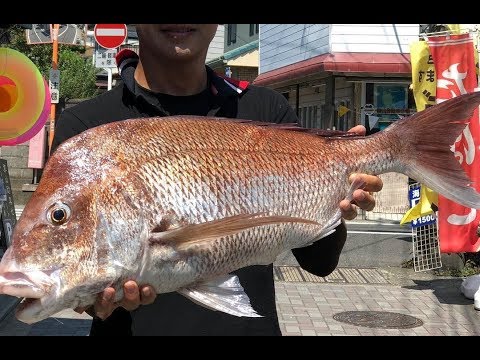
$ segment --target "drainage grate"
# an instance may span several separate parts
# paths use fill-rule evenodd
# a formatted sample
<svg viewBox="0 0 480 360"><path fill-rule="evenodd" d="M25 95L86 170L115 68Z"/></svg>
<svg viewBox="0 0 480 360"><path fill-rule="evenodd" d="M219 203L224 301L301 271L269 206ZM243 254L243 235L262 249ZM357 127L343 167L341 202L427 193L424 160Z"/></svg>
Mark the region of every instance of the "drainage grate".
<svg viewBox="0 0 480 360"><path fill-rule="evenodd" d="M337 268L329 275L325 277L316 276L304 270L298 266L274 266L274 277L276 281L297 282L329 283L361 284L390 284L377 269L365 268Z"/></svg>
<svg viewBox="0 0 480 360"><path fill-rule="evenodd" d="M333 317L337 321L364 327L390 329L407 329L421 326L423 325L423 321L412 316L398 313L373 311L348 311L335 314Z"/></svg>

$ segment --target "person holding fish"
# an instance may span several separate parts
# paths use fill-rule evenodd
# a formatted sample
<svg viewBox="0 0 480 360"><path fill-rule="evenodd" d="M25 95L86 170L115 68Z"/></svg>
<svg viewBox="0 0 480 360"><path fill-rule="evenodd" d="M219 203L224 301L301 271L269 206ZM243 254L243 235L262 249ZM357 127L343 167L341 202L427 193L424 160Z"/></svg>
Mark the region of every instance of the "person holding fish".
<svg viewBox="0 0 480 360"><path fill-rule="evenodd" d="M217 30L217 24L138 24L139 58L133 53L120 53L118 59L122 83L106 93L65 110L57 121L51 154L56 152L65 141L96 127L126 119L183 115L241 119L279 124L289 124L298 122L296 115L284 97L273 90L222 78L205 65L207 50ZM236 277L199 283L197 287L157 294L154 286L140 285L127 278L123 279L123 295L121 289L107 286L103 292L99 293L93 306L78 306L76 312L86 311L93 316L91 335L281 335L276 310L272 260L267 264L242 267L232 273ZM326 276L335 269L347 236L344 221L335 221L323 232L320 240L306 246L291 249L301 268L319 276ZM369 212L376 205L372 193L382 190L382 182L379 177L360 173L350 175L349 182L360 184L349 200L345 199L338 203L342 219L355 219L358 207ZM214 285L220 284L224 290L227 283L233 285L241 305L233 309L228 301L222 302L221 294ZM163 218L151 231L161 234L183 228L181 222L166 223ZM50 214L52 221L61 224L70 213L59 205ZM237 218L232 226L240 228L261 218ZM130 133L124 138L128 144L145 141L138 133ZM70 147L77 160L71 160L79 164L85 154L79 147ZM364 126L356 126L349 131L365 135ZM109 134L104 134L105 147L109 146ZM104 159L97 167L107 166L109 159ZM117 235L113 234L105 233L106 239ZM131 197L123 207L128 207L128 201L139 200ZM143 200L147 210L149 200ZM158 242L168 241L160 236ZM214 231L205 227L202 232ZM270 221L283 221L280 217ZM126 239L124 246L129 247ZM286 222L297 220L285 219Z"/></svg>
<svg viewBox="0 0 480 360"><path fill-rule="evenodd" d="M208 48L217 30L217 24L142 24L136 26L139 39L140 57L137 64L129 69L122 69L123 84L106 94L64 112L58 121L54 142L54 148L68 138L88 128L117 119L145 116L188 115L216 116L238 118L279 123L294 123L298 120L293 110L281 95L270 90L249 85L244 89L237 83L220 78L204 65ZM202 308L177 293L163 294L157 297L153 288L148 286L138 287L134 281L127 281L124 286L124 299L114 303L115 292L113 288L106 289L98 298L92 311L93 316L92 335L123 333L144 334L199 334L280 335L275 306L272 265L245 268L238 271L239 279L263 318L236 317ZM341 223L334 233L309 247L292 250L302 268L320 276L326 276L335 269L346 238L345 226ZM358 174L365 184L364 190L355 190L352 201L342 200L340 204L343 219L354 219L357 214L356 206L368 211L373 209L375 202L371 192L382 189L381 178L364 174ZM350 131L365 134L364 126L357 126Z"/></svg>

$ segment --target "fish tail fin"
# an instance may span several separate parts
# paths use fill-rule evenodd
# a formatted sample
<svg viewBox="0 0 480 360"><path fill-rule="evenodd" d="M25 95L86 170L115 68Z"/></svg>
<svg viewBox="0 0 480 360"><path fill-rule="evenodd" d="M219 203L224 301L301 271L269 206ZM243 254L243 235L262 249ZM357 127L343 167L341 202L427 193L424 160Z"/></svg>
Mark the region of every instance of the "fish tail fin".
<svg viewBox="0 0 480 360"><path fill-rule="evenodd" d="M394 170L403 173L453 201L470 208L480 208L480 195L471 184L473 184L452 151L452 147L458 137L462 134L474 112L480 104L480 92L475 92L456 97L426 109L412 116L398 121L390 128L385 129L389 136L396 136L395 141L402 144L397 164L398 168Z"/></svg>

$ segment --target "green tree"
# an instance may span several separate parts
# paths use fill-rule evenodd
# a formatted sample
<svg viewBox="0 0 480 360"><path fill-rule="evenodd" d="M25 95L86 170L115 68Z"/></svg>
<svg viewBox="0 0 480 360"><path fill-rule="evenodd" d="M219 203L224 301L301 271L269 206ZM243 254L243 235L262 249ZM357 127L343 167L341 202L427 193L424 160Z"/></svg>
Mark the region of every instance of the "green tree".
<svg viewBox="0 0 480 360"><path fill-rule="evenodd" d="M77 98L80 99L92 97L96 94L97 88L95 84L96 80L96 68L92 65L91 61L81 57L79 54L67 48L59 52L59 66L61 83L60 88L60 97L67 99Z"/></svg>
<svg viewBox="0 0 480 360"><path fill-rule="evenodd" d="M92 97L97 94L96 79L97 70L93 65L90 59L83 56L85 49L83 46L77 46L65 45L59 44L59 51L60 89L60 97L66 100L74 98L82 99ZM48 80L52 62L52 44L42 44L28 45L26 41L25 30L17 26L12 26L7 31L6 37L7 43L0 46L5 46L21 52L27 56L39 69L44 78Z"/></svg>

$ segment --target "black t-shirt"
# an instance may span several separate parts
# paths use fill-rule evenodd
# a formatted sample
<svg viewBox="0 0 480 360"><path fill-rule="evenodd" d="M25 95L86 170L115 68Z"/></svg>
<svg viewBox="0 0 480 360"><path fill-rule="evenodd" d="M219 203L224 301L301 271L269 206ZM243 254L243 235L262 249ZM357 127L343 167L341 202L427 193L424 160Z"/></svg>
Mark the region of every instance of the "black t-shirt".
<svg viewBox="0 0 480 360"><path fill-rule="evenodd" d="M124 83L106 93L64 111L57 122L52 151L62 142L86 129L110 122L131 118L187 114L206 115L283 123L297 122L297 118L291 107L283 96L272 90L251 85L246 90L239 92L215 74L207 66L208 86L204 91L196 95L179 97L162 94L155 94L139 86L133 79L133 69L121 71ZM281 335L277 317L273 273L273 265L246 267L235 272L250 299L252 307L264 317L260 318L238 317L206 309L177 293L159 294L154 304L140 307L131 313L119 307L110 317L103 321L95 316L92 324L91 335L260 335ZM346 234L340 230L340 241L333 239L333 249L324 247L330 243L324 238L319 248L315 250L315 244L307 248L293 250L301 265L303 257L308 265L308 270L323 276L335 268ZM322 261L322 255L326 260Z"/></svg>
<svg viewBox="0 0 480 360"><path fill-rule="evenodd" d="M144 88L135 82L134 85L134 91L136 96L145 98L150 104L162 109L165 113L165 115L195 115L206 116L210 110L214 100L214 96L211 91L211 83L209 80L206 88L200 93L188 96L177 96L166 94L156 93Z"/></svg>

